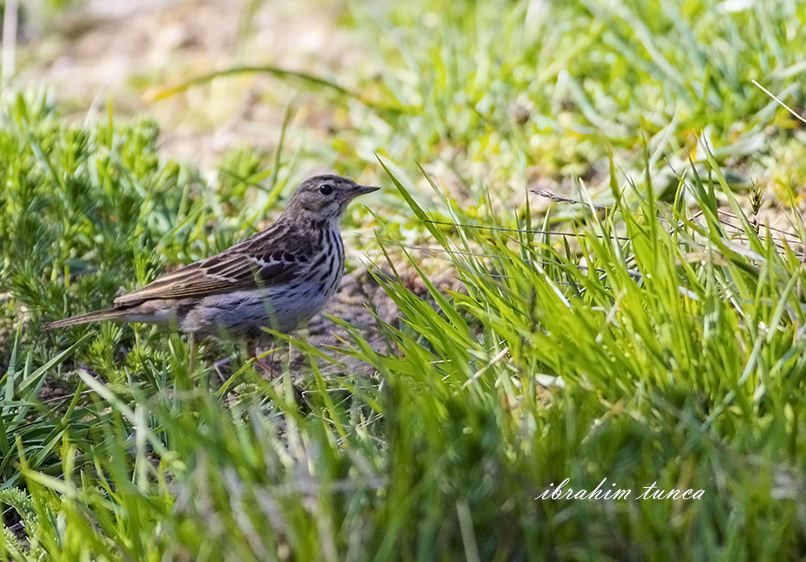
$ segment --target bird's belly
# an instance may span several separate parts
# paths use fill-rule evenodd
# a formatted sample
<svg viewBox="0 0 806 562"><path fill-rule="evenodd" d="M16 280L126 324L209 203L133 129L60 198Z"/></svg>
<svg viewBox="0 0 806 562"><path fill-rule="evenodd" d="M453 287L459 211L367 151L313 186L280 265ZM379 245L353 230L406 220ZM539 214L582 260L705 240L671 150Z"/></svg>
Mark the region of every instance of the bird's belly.
<svg viewBox="0 0 806 562"><path fill-rule="evenodd" d="M339 279L331 280L325 291L320 291L321 284L306 282L296 283L293 288L289 286L267 288L263 290L245 290L207 296L199 301L182 317L178 318L180 330L202 337L208 335L233 338L254 337L261 335L260 327L268 327L284 333L291 331L318 313L325 305L334 291Z"/></svg>

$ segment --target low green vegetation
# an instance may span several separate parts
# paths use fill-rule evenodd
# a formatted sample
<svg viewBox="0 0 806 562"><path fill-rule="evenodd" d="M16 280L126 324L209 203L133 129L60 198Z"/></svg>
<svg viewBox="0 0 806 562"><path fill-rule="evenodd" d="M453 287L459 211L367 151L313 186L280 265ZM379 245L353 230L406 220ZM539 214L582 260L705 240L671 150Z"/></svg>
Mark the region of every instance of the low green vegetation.
<svg viewBox="0 0 806 562"><path fill-rule="evenodd" d="M757 80L799 110L803 99L801 38L806 9L798 2L562 2L415 2L381 11L355 6L343 22L365 38L375 59L335 88L297 76L294 85L326 89L342 127L328 137L330 148L269 154L237 149L222 160L214 176L159 157L154 122L116 120L68 127L45 96L9 96L0 118L0 509L3 515L0 560L136 560L795 560L806 556L804 499L806 350L803 254L806 238L798 212L805 161L801 125L750 82ZM304 367L291 362L270 381L256 372L244 349L227 342L207 342L201 363L190 370L188 342L165 328L100 324L43 333L44 321L107 306L122 287L131 291L166 270L222 250L276 214L299 176L300 163L324 157L344 175L374 174L384 191L371 210L356 204L343 229L376 232L350 242L378 259L371 271L401 312L392 325L378 317L372 337L348 319L334 319L349 334L338 345L319 349L296 337L283 338L305 353ZM553 203L526 190L536 186L566 197ZM412 291L412 271L424 293ZM443 287L446 269L457 282Z"/></svg>

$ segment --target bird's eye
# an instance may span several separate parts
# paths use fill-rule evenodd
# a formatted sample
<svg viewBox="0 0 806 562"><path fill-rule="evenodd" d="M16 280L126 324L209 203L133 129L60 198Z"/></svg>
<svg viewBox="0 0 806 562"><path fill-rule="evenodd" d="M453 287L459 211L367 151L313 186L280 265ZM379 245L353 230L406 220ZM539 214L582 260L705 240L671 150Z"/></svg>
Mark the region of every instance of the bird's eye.
<svg viewBox="0 0 806 562"><path fill-rule="evenodd" d="M331 194L334 190L334 187L330 184L323 184L319 189L319 191L322 195L327 196Z"/></svg>

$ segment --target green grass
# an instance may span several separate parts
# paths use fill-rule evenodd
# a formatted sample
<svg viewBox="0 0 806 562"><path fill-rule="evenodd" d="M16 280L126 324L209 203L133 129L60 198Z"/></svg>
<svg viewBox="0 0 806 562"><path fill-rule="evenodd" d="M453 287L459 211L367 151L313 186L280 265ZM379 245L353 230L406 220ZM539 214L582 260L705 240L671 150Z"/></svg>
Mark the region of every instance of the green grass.
<svg viewBox="0 0 806 562"><path fill-rule="evenodd" d="M156 125L142 121L66 126L46 97L18 96L3 109L0 136L0 509L6 522L0 545L2 560L779 560L806 556L804 509L806 337L801 250L806 243L796 209L804 176L803 134L794 120L749 82L754 78L800 109L803 5L781 1L728 14L716 2L629 2L616 9L594 1L561 3L415 1L380 12L355 5L343 22L365 38L375 59L349 78L292 79L300 89L334 83L328 98L344 127L306 151L282 146L267 156L240 148L223 159L214 178L158 156ZM344 230L375 228L376 242L359 241L378 261L373 273L400 310L399 324L378 320L374 337L337 318L349 335L338 347L315 349L301 339L287 338L307 355L307 364L266 382L233 344L211 342L199 369L189 370L187 341L163 328L101 324L44 333L43 321L108 305L122 285L127 291L158 276L166 264L186 263L221 250L276 212L306 164L325 160L347 175L374 173L384 190L379 207L351 210ZM523 189L537 179L569 182L571 198L608 205L605 210L565 203L535 212ZM567 489L631 489L627 500L538 499L568 477ZM762 194L777 216L794 216L789 236L753 222ZM665 490L703 490L700 499L638 499L649 485ZM445 259L422 262L409 245L429 246ZM228 356L230 378L222 386L211 363ZM458 291L434 285L448 267L458 280ZM372 377L352 372L353 358L372 367ZM425 297L410 291L412 270L427 290Z"/></svg>

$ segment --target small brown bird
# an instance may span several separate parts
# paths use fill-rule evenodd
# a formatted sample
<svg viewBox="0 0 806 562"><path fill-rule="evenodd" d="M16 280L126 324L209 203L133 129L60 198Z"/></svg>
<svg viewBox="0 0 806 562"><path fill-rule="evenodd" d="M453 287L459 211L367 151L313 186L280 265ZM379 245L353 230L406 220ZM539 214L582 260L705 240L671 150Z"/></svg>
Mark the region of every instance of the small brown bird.
<svg viewBox="0 0 806 562"><path fill-rule="evenodd" d="M115 299L113 308L75 316L45 324L45 330L98 321L135 322L175 325L181 331L198 338L225 335L236 339L251 338L261 335L263 325L286 333L309 319L322 309L338 287L344 270L344 251L339 224L350 201L358 196L373 192L380 188L360 186L350 179L332 175L310 177L297 188L284 211L269 227L216 255L185 266L139 289Z"/></svg>

